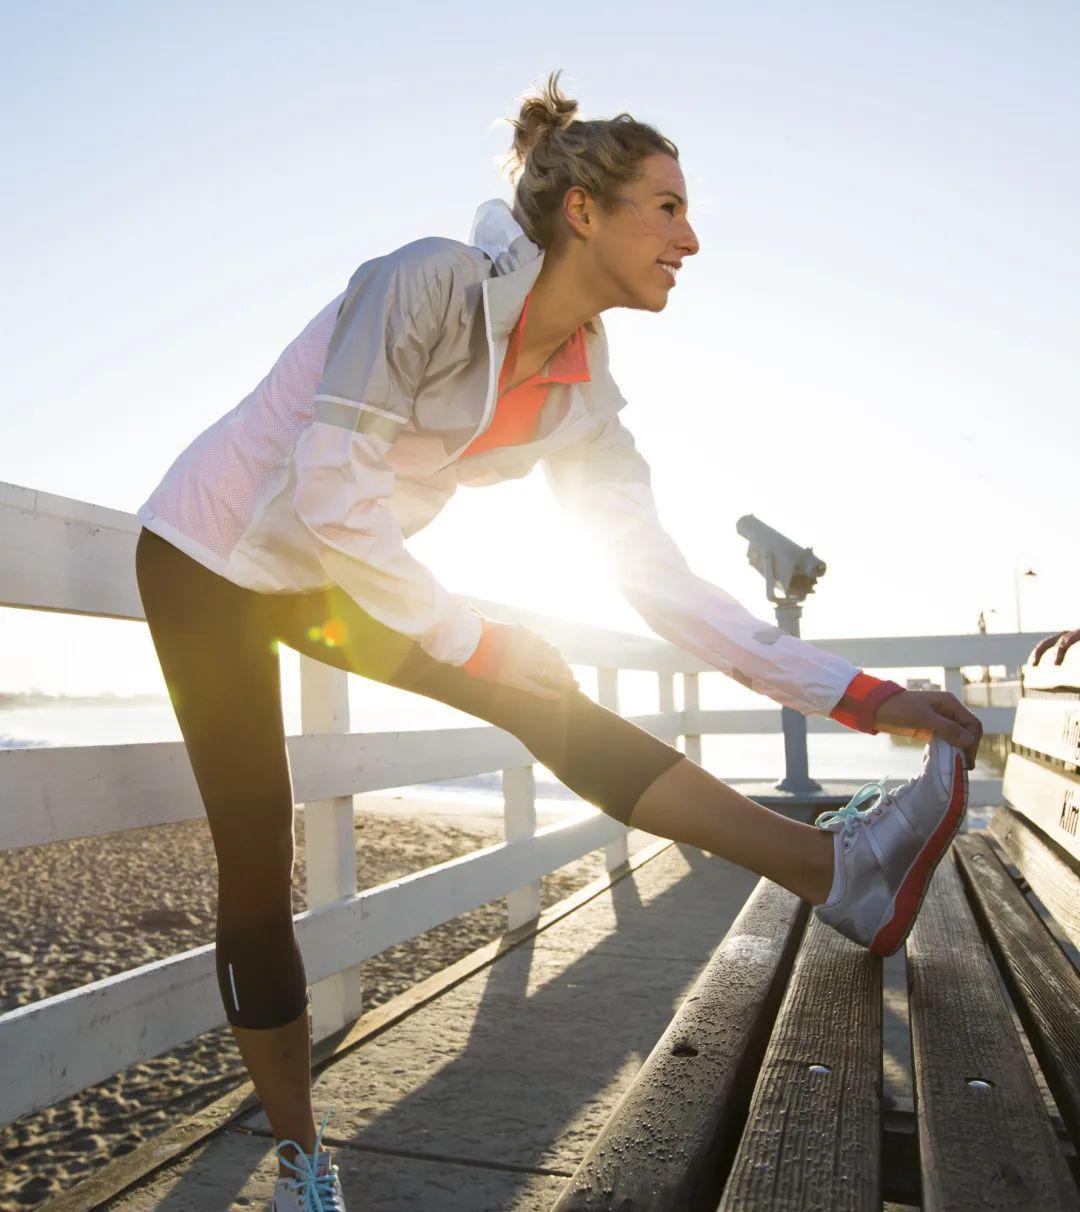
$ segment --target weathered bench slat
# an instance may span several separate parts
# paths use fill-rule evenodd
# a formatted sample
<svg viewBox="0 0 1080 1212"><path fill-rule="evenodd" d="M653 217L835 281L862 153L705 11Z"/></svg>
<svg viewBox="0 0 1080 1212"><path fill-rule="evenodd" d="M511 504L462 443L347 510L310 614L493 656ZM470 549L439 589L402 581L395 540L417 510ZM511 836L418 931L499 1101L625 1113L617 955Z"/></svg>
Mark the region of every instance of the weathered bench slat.
<svg viewBox="0 0 1080 1212"><path fill-rule="evenodd" d="M829 1209L833 1212L879 1212L881 1206L882 960L812 917L779 1013L750 1107L747 1123L718 1212L755 1212Z"/></svg>
<svg viewBox="0 0 1080 1212"><path fill-rule="evenodd" d="M714 1212L737 1141L760 1061L796 952L809 906L794 894L763 877L737 917L680 1008L561 1193L550 1212L575 1212L628 1209L640 1212Z"/></svg>
<svg viewBox="0 0 1080 1212"><path fill-rule="evenodd" d="M966 834L955 839L962 873L975 911L989 933L998 963L1006 978L1016 1008L1069 1132L1080 1134L1080 975L1055 941L1009 875L984 835Z"/></svg>
<svg viewBox="0 0 1080 1212"><path fill-rule="evenodd" d="M909 997L924 1209L957 1212L991 1207L1025 1212L1080 1209L1080 1198L1065 1160L967 901L953 858L949 854L937 868L919 917L907 943Z"/></svg>
<svg viewBox="0 0 1080 1212"><path fill-rule="evenodd" d="M1018 868L1034 892L1046 906L1065 935L1076 947L1080 948L1080 898L1077 894L1078 876L1064 859L1045 841L1043 837L1009 809L1002 806L989 821L989 832L1001 847L1008 860Z"/></svg>
<svg viewBox="0 0 1080 1212"><path fill-rule="evenodd" d="M1080 764L1080 698L1061 695L1047 698L1023 697L1017 705L1011 740L1016 744L1070 764Z"/></svg>
<svg viewBox="0 0 1080 1212"><path fill-rule="evenodd" d="M1080 860L1080 778L1042 764L1024 755L1013 752L1007 758L1003 781L1003 796L1013 810L1030 820L1074 858Z"/></svg>

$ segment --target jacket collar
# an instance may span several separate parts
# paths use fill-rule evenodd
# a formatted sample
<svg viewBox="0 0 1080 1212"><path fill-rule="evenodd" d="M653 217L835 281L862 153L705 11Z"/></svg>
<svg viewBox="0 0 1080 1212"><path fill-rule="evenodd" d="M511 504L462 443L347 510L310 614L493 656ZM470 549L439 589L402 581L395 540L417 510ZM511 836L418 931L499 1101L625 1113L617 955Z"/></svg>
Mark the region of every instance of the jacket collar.
<svg viewBox="0 0 1080 1212"><path fill-rule="evenodd" d="M484 252L492 260L494 273L484 285L492 338L497 341L508 336L516 326L526 299L542 269L545 253L542 247L531 241L513 215L511 208L503 199L495 198L482 203L475 213L468 243ZM586 322L584 326L590 332L597 332L598 321L597 317Z"/></svg>

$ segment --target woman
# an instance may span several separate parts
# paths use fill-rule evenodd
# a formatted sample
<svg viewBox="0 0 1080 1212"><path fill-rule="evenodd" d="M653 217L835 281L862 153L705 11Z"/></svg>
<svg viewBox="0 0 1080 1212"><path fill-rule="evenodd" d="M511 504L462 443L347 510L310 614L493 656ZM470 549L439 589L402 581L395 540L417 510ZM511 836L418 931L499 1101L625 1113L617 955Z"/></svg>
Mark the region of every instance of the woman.
<svg viewBox="0 0 1080 1212"><path fill-rule="evenodd" d="M964 813L967 766L973 766L981 728L952 694L908 692L754 618L725 592L695 577L657 518L646 465L618 414L625 403L610 373L601 312L613 306L662 311L681 263L698 252L676 146L629 115L583 123L557 87L557 73L514 123L519 176L513 210L497 199L480 206L468 243L425 237L365 263L290 345L255 391L192 442L141 509L136 571L145 613L208 817L218 860L217 972L226 1015L278 1141L277 1211L345 1207L335 1172L312 1121L306 979L291 920L293 798L280 705L278 643L343 669L442 701L510 731L579 795L628 825L706 849L778 882L813 904L821 918L881 954L897 948L910 929L928 880ZM582 695L559 652L529 629L486 620L409 555L403 540L432 520L459 484L482 485L524 475L540 460L556 495L602 537L622 591L657 633L778 703L872 733L880 729L929 739L922 775L891 795L868 783L845 809L806 825L756 806L674 749Z"/></svg>

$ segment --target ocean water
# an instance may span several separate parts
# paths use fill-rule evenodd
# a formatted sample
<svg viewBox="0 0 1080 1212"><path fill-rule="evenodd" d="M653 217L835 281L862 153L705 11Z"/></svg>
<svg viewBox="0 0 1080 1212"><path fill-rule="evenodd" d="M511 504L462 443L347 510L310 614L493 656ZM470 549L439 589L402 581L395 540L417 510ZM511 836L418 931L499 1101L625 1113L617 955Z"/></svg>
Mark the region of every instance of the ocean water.
<svg viewBox="0 0 1080 1212"><path fill-rule="evenodd" d="M0 708L0 748L111 745L183 740L170 701L90 703L59 699L46 705ZM882 777L905 779L919 772L922 746L895 744L889 736L849 732L834 736L808 736L810 776L820 779L847 778L865 781ZM777 780L784 774L783 736L777 735L707 736L703 739L703 764L719 778ZM483 726L483 722L438 703L394 692L398 697L387 696L383 702L351 702L351 726L354 731L405 731L417 729ZM446 798L448 803L470 799L473 803L501 802L500 775L494 773L400 789L403 793ZM536 773L539 795L548 800L581 802L538 763ZM293 736L301 731L297 710L285 709L286 733ZM972 778L997 778L1000 773L980 758ZM624 712L655 710L655 703L623 703Z"/></svg>

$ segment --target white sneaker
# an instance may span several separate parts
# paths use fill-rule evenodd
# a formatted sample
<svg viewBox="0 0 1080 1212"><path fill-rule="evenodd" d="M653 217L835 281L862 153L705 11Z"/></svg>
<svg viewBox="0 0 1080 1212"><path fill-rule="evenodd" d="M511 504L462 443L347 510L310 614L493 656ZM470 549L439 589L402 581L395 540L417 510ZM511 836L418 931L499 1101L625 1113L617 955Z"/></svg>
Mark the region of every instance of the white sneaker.
<svg viewBox="0 0 1080 1212"><path fill-rule="evenodd" d="M819 919L877 955L891 955L900 948L914 924L935 868L948 849L966 813L968 794L966 760L963 751L935 735L924 749L922 773L890 793L884 790L885 777L860 788L844 808L820 814L814 824L835 834L835 880L828 900L813 909ZM872 807L861 811L859 805L873 801Z"/></svg>
<svg viewBox="0 0 1080 1212"><path fill-rule="evenodd" d="M278 1177L269 1212L347 1212L338 1175L338 1167L332 1163L329 1151L320 1151L322 1134L330 1113L328 1108L317 1134L312 1155L305 1154L297 1142L289 1139L278 1142L275 1146L275 1153L284 1164L297 1172L298 1178ZM280 1151L284 1145L291 1145L296 1151L296 1164L281 1155Z"/></svg>

